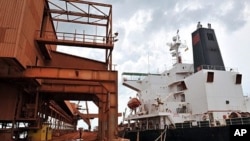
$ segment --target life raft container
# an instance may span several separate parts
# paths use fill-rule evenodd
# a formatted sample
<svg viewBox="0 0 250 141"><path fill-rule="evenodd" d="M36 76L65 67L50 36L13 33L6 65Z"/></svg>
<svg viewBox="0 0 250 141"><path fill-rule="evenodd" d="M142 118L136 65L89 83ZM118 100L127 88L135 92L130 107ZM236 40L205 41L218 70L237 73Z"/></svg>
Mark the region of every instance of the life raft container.
<svg viewBox="0 0 250 141"><path fill-rule="evenodd" d="M140 106L141 105L141 101L140 103L139 99L135 98L131 98L128 102L127 105L130 109L134 109Z"/></svg>

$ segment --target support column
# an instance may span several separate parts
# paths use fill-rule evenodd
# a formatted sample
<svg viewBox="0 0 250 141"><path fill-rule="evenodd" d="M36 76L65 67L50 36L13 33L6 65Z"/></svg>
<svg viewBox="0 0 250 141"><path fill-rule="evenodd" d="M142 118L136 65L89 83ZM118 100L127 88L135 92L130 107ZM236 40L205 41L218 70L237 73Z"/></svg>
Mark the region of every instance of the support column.
<svg viewBox="0 0 250 141"><path fill-rule="evenodd" d="M117 102L118 100L117 95L116 93L112 93L111 95L110 93L110 102L109 100L110 104L109 102L110 105L108 113L108 136L109 140L111 140L117 138L118 130L117 132L118 122L118 110L117 105L118 107L118 102Z"/></svg>
<svg viewBox="0 0 250 141"><path fill-rule="evenodd" d="M99 112L98 116L99 120L98 123L99 121L98 132L98 140L102 140L106 139L107 141L107 130L108 130L107 128L108 124L107 120L108 116L107 117L107 112L105 112L105 104L101 99L99 102Z"/></svg>

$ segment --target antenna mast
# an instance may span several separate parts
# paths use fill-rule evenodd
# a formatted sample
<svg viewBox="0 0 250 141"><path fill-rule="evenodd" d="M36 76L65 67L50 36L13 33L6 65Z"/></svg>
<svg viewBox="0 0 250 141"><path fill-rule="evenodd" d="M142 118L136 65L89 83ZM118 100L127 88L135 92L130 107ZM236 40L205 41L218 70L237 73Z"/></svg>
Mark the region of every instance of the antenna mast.
<svg viewBox="0 0 250 141"><path fill-rule="evenodd" d="M179 34L179 30L177 30L177 34L174 36L173 37L173 41L172 43L168 43L166 44L170 47L170 51L172 51L171 53L173 58L174 56L176 59L176 63L182 63L182 59L179 51L179 48L184 48L188 47L186 45L182 45Z"/></svg>

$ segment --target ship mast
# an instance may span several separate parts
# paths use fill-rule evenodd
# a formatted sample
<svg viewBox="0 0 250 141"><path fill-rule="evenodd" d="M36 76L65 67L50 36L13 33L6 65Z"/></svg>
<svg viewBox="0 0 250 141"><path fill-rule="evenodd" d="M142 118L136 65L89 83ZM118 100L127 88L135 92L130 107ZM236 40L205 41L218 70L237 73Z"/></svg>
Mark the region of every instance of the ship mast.
<svg viewBox="0 0 250 141"><path fill-rule="evenodd" d="M187 46L182 44L180 38L179 34L179 30L177 30L177 34L174 36L173 36L172 40L174 41L171 43L167 43L167 44L170 48L170 50L173 58L174 56L176 59L176 64L181 63L182 63L182 59L179 51L179 48L187 48Z"/></svg>

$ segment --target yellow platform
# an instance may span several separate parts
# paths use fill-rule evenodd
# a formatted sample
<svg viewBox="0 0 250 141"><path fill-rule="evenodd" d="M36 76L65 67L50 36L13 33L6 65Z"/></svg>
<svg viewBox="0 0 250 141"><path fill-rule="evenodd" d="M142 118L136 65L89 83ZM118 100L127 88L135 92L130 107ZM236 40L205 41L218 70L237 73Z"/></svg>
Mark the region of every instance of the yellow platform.
<svg viewBox="0 0 250 141"><path fill-rule="evenodd" d="M43 125L41 129L37 130L35 130L29 131L28 135L31 140L34 141L47 141L52 140L52 129L47 125Z"/></svg>

